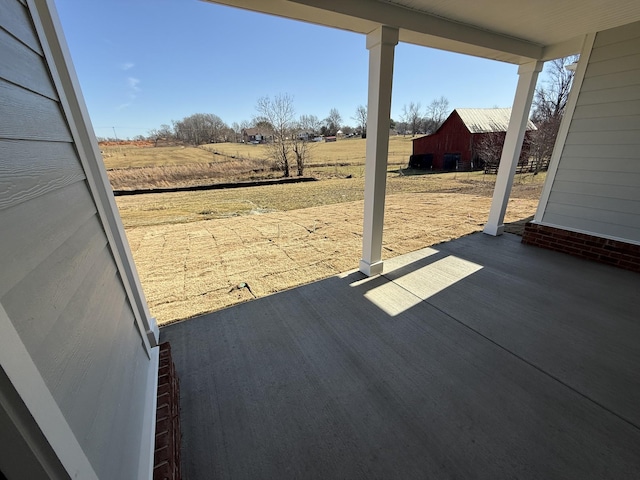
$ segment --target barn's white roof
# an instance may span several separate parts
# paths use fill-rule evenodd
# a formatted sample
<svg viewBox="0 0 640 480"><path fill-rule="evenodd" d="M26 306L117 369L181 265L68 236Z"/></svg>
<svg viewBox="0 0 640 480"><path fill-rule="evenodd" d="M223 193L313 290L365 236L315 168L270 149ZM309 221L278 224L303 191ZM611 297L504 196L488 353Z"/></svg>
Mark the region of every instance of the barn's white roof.
<svg viewBox="0 0 640 480"><path fill-rule="evenodd" d="M460 108L455 110L471 133L505 132L507 130L511 114L511 108L494 108L486 109ZM527 126L527 130L536 130L535 124L529 120Z"/></svg>

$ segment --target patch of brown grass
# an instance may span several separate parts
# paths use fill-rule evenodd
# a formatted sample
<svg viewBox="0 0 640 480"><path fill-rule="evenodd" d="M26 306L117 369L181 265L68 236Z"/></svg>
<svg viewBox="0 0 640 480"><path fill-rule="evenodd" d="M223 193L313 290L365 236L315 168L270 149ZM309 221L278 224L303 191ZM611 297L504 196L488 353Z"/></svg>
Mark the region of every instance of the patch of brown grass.
<svg viewBox="0 0 640 480"><path fill-rule="evenodd" d="M284 212L317 206L332 205L362 200L364 196L364 177L336 178L306 183L215 190L122 196L115 198L126 228L132 227L196 222L201 220L233 217L266 212ZM480 172L453 173L406 176L390 172L387 179L387 194L412 193L453 193L491 197L495 181L495 176L484 175ZM531 181L516 181L511 198L539 198L544 175L538 175Z"/></svg>
<svg viewBox="0 0 640 480"><path fill-rule="evenodd" d="M219 162L203 163L193 163L181 165L169 165L114 169L107 172L112 188L116 190L150 189L166 187L203 185L227 182L237 182L246 180L274 178L282 176L271 168L268 162L256 160L247 160L227 159Z"/></svg>
<svg viewBox="0 0 640 480"><path fill-rule="evenodd" d="M202 148L187 146L168 146L156 147L150 146L142 147L138 147L134 145L114 145L101 147L102 156L107 170L142 167L176 165L201 164L207 164L213 162L228 160Z"/></svg>
<svg viewBox="0 0 640 480"><path fill-rule="evenodd" d="M208 183L242 181L282 176L281 172L273 171L273 162L269 158L268 146L260 145L229 143L210 144L197 147L183 146L163 146L137 145L133 143L118 143L114 144L102 144L103 159L113 188L119 190L158 188L172 186L202 185ZM304 175L324 178L364 177L366 139L356 138L327 143L312 143ZM390 170L397 170L407 164L413 146L410 137L390 137L388 162Z"/></svg>

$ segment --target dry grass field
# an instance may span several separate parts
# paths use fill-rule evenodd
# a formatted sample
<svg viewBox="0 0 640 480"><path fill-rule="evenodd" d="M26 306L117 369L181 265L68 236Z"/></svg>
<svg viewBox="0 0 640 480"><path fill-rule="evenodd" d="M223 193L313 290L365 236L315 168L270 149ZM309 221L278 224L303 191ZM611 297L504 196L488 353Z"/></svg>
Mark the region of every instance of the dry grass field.
<svg viewBox="0 0 640 480"><path fill-rule="evenodd" d="M151 311L161 325L287 289L356 268L361 255L364 178L364 140L357 139L316 145L309 171L320 180L315 182L215 190L122 196L116 198L138 270ZM383 257L388 258L481 230L488 214L495 177L479 173L416 174L400 169L407 163L410 140L399 137L391 142L397 150L388 171ZM264 161L257 154L265 147L233 144L217 144L198 148L165 147L157 148L123 148L120 158L103 147L107 167L135 173L150 167L149 183L174 185L181 180L159 180L153 174L164 168L186 168L188 172L182 181L191 184L194 165L204 165L203 155L215 165ZM507 214L507 222L514 222L530 216L534 213L545 176L517 176ZM231 169L222 170L220 179L247 178ZM135 168L125 168L127 159L132 159ZM186 154L181 164L180 150Z"/></svg>
<svg viewBox="0 0 640 480"><path fill-rule="evenodd" d="M116 199L124 224L126 228L146 226L196 222L198 221L295 210L317 206L330 205L362 200L364 196L364 176L349 178L334 178L313 182L281 185L200 191L121 196ZM396 172L389 172L387 180L387 195L406 193L452 193L478 195L488 197L492 195L495 176L484 175L480 172L415 175L402 175ZM517 179L514 195L523 195L532 190L537 194L544 176L540 174L534 178L530 176ZM465 203L467 197L461 197Z"/></svg>
<svg viewBox="0 0 640 480"><path fill-rule="evenodd" d="M236 181L278 178L283 174L272 169L273 162L269 160L267 146L230 143L219 143L196 147L184 146L165 146L161 147L145 146L110 145L100 146L112 186L117 190L129 190L172 186L197 185ZM365 144L366 140L357 138L328 143L312 143L305 175L323 179L351 176L360 177L364 176ZM410 137L392 137L390 141L389 158L389 169L397 169L407 165L412 146Z"/></svg>
<svg viewBox="0 0 640 480"><path fill-rule="evenodd" d="M267 149L265 145L259 145L236 143L216 143L197 147L185 146L165 146L161 147L128 145L101 145L105 165L108 170L122 168L179 165L198 163L223 162L233 159L241 159L263 161L269 162ZM360 166L364 165L366 139L356 138L327 143L321 142L311 144L312 148L308 164L310 169L339 164L350 164ZM412 146L412 137L395 136L390 138L389 157L389 165L407 165Z"/></svg>

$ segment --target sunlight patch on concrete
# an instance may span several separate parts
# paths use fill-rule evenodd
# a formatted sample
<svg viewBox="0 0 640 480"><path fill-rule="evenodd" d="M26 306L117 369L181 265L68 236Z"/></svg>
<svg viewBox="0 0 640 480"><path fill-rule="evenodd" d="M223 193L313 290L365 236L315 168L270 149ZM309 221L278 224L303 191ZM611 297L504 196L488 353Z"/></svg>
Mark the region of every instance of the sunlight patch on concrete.
<svg viewBox="0 0 640 480"><path fill-rule="evenodd" d="M386 282L367 291L363 296L391 316L395 316L415 306L421 302L454 285L483 268L481 265L453 256L447 256L428 265L416 269L402 276ZM370 279L365 279L351 284L352 287L366 283Z"/></svg>
<svg viewBox="0 0 640 480"><path fill-rule="evenodd" d="M389 315L394 317L411 308L419 304L422 300L418 297L395 283L389 282L374 288L365 293L364 296L375 305Z"/></svg>
<svg viewBox="0 0 640 480"><path fill-rule="evenodd" d="M394 282L413 293L424 300L450 287L483 268L481 265L453 256L449 256L415 270L401 277L395 279Z"/></svg>

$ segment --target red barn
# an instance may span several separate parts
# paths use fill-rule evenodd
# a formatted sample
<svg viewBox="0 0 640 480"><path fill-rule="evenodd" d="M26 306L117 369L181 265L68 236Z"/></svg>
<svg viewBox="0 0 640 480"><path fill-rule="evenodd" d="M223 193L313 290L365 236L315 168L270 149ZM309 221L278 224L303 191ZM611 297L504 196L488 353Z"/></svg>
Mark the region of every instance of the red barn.
<svg viewBox="0 0 640 480"><path fill-rule="evenodd" d="M455 109L435 133L413 140L413 155L411 155L409 166L413 168L428 169L441 171L468 170L480 168L487 162L493 161L497 163L502 148L511 113L511 108L494 108L490 109ZM536 130L535 125L529 120L527 131ZM527 156L526 148L522 148L525 161ZM498 157L495 159L496 151Z"/></svg>

